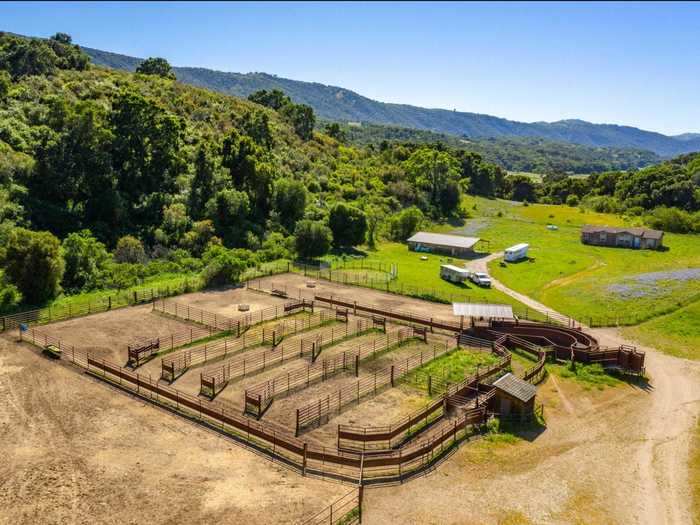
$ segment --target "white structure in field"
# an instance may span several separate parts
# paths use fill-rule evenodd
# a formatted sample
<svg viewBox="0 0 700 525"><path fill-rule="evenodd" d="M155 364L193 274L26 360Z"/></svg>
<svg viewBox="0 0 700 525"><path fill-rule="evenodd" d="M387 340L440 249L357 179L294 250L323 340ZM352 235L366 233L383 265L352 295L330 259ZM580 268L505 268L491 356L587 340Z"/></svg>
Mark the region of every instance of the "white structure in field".
<svg viewBox="0 0 700 525"><path fill-rule="evenodd" d="M440 265L440 277L445 280L452 282L464 282L469 276L469 271L465 268L461 268L450 264Z"/></svg>
<svg viewBox="0 0 700 525"><path fill-rule="evenodd" d="M529 244L525 243L521 243L507 248L504 252L504 260L507 262L516 262L523 259L527 258L528 248L529 250Z"/></svg>

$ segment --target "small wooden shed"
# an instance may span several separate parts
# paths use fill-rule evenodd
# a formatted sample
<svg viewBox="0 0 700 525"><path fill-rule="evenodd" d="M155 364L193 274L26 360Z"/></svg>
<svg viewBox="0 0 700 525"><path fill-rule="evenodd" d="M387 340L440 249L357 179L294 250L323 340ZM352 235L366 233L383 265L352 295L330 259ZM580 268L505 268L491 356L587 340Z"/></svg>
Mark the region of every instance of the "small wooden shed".
<svg viewBox="0 0 700 525"><path fill-rule="evenodd" d="M536 387L509 372L493 383L496 390L496 394L494 404L494 410L502 416L519 416L524 418L529 416L534 412L536 392Z"/></svg>

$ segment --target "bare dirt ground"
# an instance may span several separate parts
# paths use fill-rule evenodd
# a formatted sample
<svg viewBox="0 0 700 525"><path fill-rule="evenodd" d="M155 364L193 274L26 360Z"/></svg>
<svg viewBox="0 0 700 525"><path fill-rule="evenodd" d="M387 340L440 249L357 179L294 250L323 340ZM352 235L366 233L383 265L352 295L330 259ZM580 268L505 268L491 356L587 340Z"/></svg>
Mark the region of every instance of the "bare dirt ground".
<svg viewBox="0 0 700 525"><path fill-rule="evenodd" d="M401 384L396 387L383 390L377 396L361 399L360 403L349 407L320 427L312 428L305 432L302 437L328 444L337 443L338 425L352 425L360 427L380 426L389 425L409 416L426 406L430 401L426 392L422 392L408 385Z"/></svg>
<svg viewBox="0 0 700 525"><path fill-rule="evenodd" d="M242 523L249 524L296 523L317 512L349 490L348 486L302 477L247 450L232 441L165 411L131 397L69 367L46 359L27 345L16 344L8 335L0 338L0 433L3 459L0 463L0 523L6 524L178 523Z"/></svg>
<svg viewBox="0 0 700 525"><path fill-rule="evenodd" d="M301 297L312 300L316 294L324 297L332 296L339 299L351 302L355 301L359 304L370 304L414 313L421 316L441 318L453 320L452 306L447 304L439 304L371 289L343 285L320 280L316 281L312 278L290 273L268 277L255 281L255 286L259 282L263 289L270 289L273 284L277 287L285 287L290 297ZM316 283L315 288L308 288L306 284L312 281Z"/></svg>
<svg viewBox="0 0 700 525"><path fill-rule="evenodd" d="M209 290L182 295L172 299L178 302L202 309L212 313L229 317L236 317L244 314L238 310L238 304L247 304L250 308L250 312L254 312L272 306L283 305L291 300L252 291L242 287L219 290Z"/></svg>
<svg viewBox="0 0 700 525"><path fill-rule="evenodd" d="M59 339L65 343L90 352L91 356L106 359L123 366L127 360L127 345L138 338L164 338L173 333L182 333L192 329L205 335L206 331L191 323L154 313L151 304L117 309L111 311L49 324L39 327L39 331Z"/></svg>

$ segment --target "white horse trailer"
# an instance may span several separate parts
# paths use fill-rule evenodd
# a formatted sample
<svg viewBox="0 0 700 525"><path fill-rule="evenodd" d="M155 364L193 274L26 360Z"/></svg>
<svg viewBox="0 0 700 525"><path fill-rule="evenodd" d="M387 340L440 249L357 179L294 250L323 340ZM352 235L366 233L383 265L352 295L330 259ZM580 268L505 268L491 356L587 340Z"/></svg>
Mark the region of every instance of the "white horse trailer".
<svg viewBox="0 0 700 525"><path fill-rule="evenodd" d="M463 282L467 279L469 275L469 271L465 268L461 268L453 265L446 264L440 266L440 277L445 280L452 282Z"/></svg>
<svg viewBox="0 0 700 525"><path fill-rule="evenodd" d="M521 243L508 248L504 251L504 260L507 262L516 262L521 260L527 258L528 248L529 250L529 244L525 243Z"/></svg>

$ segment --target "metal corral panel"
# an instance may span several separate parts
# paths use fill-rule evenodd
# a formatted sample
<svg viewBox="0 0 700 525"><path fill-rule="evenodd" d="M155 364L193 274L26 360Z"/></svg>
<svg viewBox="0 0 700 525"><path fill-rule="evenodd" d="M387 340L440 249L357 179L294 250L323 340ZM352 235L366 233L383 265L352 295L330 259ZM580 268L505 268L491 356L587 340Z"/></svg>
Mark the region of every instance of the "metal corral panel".
<svg viewBox="0 0 700 525"><path fill-rule="evenodd" d="M472 248L480 239L473 237L468 237L453 235L424 232L418 232L407 240L407 242L420 244L444 246L457 248L468 249Z"/></svg>
<svg viewBox="0 0 700 525"><path fill-rule="evenodd" d="M512 310L512 306L501 304L460 303L453 303L453 311L454 315L459 316L481 318L513 319L514 315Z"/></svg>

